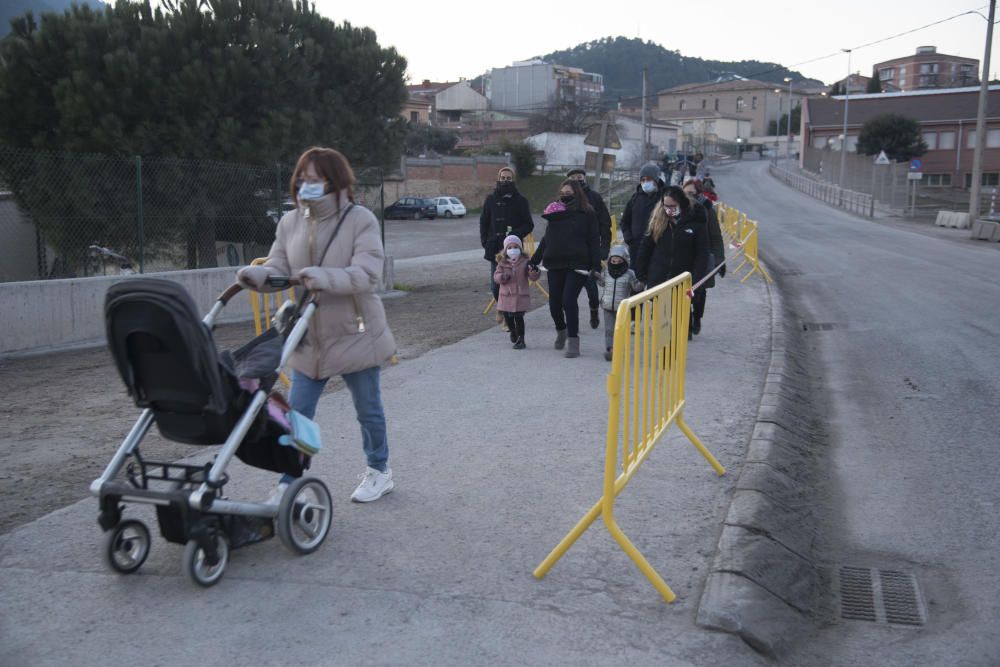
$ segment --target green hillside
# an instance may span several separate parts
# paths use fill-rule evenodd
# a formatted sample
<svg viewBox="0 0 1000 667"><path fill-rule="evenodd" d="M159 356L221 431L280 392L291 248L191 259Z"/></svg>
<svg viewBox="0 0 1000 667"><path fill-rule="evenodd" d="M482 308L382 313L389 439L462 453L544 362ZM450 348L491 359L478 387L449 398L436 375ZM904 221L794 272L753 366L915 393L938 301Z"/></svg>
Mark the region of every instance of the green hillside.
<svg viewBox="0 0 1000 667"><path fill-rule="evenodd" d="M653 42L619 36L606 38L578 45L570 49L553 52L538 58L551 63L582 68L587 71L604 75L605 97L610 100L642 96L642 67L648 68L648 93L651 94L681 84L706 82L722 76L734 74L738 76L777 83L787 76L796 81L817 81L806 79L801 73L787 69L782 65L749 60L734 62L708 60L684 56Z"/></svg>

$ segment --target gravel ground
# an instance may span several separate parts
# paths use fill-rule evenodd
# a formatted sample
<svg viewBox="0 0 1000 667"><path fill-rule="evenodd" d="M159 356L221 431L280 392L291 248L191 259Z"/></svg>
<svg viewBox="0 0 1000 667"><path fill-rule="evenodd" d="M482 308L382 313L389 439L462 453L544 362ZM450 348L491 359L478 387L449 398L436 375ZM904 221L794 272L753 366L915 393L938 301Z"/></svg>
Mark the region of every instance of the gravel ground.
<svg viewBox="0 0 1000 667"><path fill-rule="evenodd" d="M0 535L87 495L89 483L100 475L139 414L127 396L106 348L95 348L24 358L0 359L0 379L7 386L16 387L0 407L0 490ZM490 297L486 283L487 263L467 252L397 263L397 284L406 288L405 294L384 299L389 323L396 339L402 364L435 348L448 345L493 326L493 316L481 314ZM143 443L144 451L155 452L155 459L174 460L188 456L201 448L165 441L153 430ZM221 325L215 333L220 349L236 347L253 336L252 324ZM340 381L330 383L326 391L337 391Z"/></svg>

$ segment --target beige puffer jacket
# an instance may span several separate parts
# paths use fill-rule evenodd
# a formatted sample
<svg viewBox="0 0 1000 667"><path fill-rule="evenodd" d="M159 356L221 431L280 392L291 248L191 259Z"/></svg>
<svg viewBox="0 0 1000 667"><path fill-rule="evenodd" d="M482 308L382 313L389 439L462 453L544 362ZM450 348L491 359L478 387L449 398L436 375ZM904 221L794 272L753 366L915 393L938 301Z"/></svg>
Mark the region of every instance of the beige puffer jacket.
<svg viewBox="0 0 1000 667"><path fill-rule="evenodd" d="M323 278L319 293L318 307L306 337L291 358L290 366L315 380L350 373L385 364L396 353L396 344L387 323L383 305L376 291L382 274L384 254L378 220L369 209L355 205L347 214L337 236L327 251L322 264ZM285 214L277 226L276 237L264 265L272 275L294 275L303 268L315 266L331 238L342 213L350 204L344 192L328 194L317 200L312 200Z"/></svg>

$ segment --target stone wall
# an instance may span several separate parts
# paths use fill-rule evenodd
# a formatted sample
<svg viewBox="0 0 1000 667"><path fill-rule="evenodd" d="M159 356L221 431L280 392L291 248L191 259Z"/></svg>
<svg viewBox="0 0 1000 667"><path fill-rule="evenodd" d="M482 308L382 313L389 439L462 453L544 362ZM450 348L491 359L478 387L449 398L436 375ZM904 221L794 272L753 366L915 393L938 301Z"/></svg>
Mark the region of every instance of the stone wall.
<svg viewBox="0 0 1000 667"><path fill-rule="evenodd" d="M510 164L507 156L484 156L471 158L455 157L429 158L406 158L402 170L403 179L385 178L385 198L387 206L403 196L433 197L445 195L459 197L468 209L479 207L487 194L493 191L499 169Z"/></svg>

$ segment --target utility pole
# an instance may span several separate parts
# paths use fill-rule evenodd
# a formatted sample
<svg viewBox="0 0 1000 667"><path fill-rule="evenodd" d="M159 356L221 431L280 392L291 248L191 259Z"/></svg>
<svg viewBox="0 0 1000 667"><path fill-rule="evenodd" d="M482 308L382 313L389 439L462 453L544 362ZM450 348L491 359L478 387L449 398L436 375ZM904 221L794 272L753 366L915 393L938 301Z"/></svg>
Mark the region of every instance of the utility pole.
<svg viewBox="0 0 1000 667"><path fill-rule="evenodd" d="M844 187L844 183L846 159L847 141L848 110L849 100L849 84L851 69L851 59L852 49L840 49L848 54L848 68L847 77L845 80L845 94L843 118L843 130L841 142L841 155L838 187L842 190ZM790 110L789 112L789 120L790 118Z"/></svg>
<svg viewBox="0 0 1000 667"><path fill-rule="evenodd" d="M647 126L647 69L645 66L642 71L642 138L643 144L642 151L643 163L648 162L648 151L646 142Z"/></svg>
<svg viewBox="0 0 1000 667"><path fill-rule="evenodd" d="M990 56L996 5L996 0L990 0L987 27L986 42L978 103L976 130L976 142L974 152L969 208L970 224L974 222L979 216L979 201L981 189L982 171L982 159L986 136L985 117L989 87Z"/></svg>

